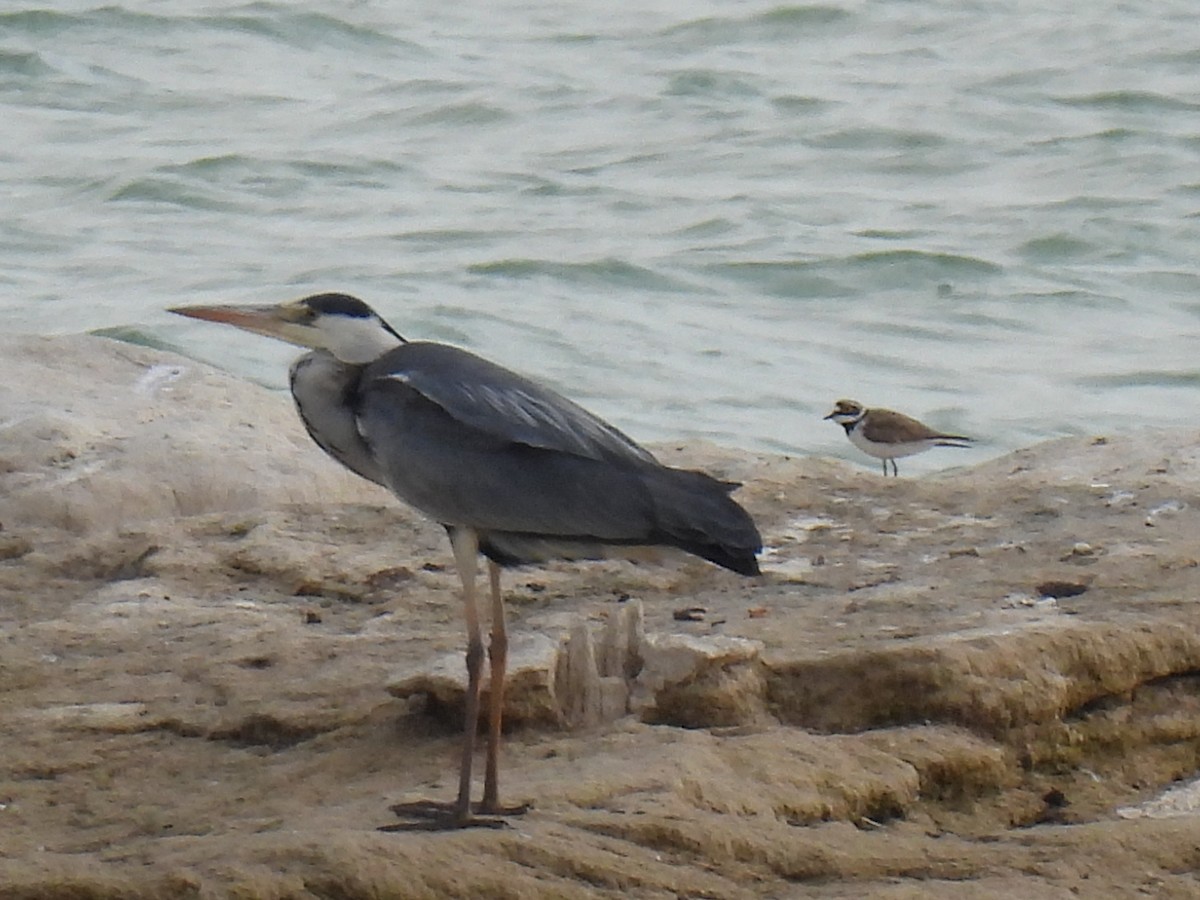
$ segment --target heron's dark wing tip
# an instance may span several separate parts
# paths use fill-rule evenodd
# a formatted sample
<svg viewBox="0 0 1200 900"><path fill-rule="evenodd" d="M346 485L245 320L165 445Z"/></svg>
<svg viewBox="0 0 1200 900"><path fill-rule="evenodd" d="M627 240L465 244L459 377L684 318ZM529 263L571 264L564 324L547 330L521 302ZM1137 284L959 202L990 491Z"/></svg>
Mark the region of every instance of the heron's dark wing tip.
<svg viewBox="0 0 1200 900"><path fill-rule="evenodd" d="M761 576L762 574L757 558L751 556L736 568L730 569L739 574L747 576Z"/></svg>

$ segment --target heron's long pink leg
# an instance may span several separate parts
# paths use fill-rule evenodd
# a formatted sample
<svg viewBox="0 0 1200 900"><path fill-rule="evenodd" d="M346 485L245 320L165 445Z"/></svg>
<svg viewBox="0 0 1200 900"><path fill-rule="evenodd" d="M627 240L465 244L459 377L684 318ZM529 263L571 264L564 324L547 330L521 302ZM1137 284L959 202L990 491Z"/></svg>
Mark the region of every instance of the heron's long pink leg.
<svg viewBox="0 0 1200 900"><path fill-rule="evenodd" d="M492 604L492 631L489 649L490 668L489 721L489 737L483 799L479 808L481 812L503 816L520 815L529 810L528 804L505 807L500 806L498 777L507 666L508 643L505 608L500 588L500 568L489 560L489 574Z"/></svg>
<svg viewBox="0 0 1200 900"><path fill-rule="evenodd" d="M484 791L481 811L488 813L502 812L499 806L498 774L508 645L505 608L500 589L500 568L489 559L488 566L492 605L492 622L491 639L488 650L490 666L489 713L489 728Z"/></svg>
<svg viewBox="0 0 1200 900"><path fill-rule="evenodd" d="M465 722L459 788L454 810L455 819L464 823L471 819L470 791L475 739L478 725L481 678L484 655L484 648L475 594L475 582L478 552L478 539L474 529L456 527L451 534L451 541L457 568L463 588L463 596L468 636L466 659L468 682L465 704Z"/></svg>
<svg viewBox="0 0 1200 900"><path fill-rule="evenodd" d="M391 832L469 827L505 827L502 819L473 816L471 806L471 776L479 714L482 671L485 653L475 595L475 579L477 571L478 535L470 528L448 528L458 573L462 583L465 614L468 634L467 663L468 683L465 701L465 718L458 795L453 805L429 801L418 801L395 804L390 809L399 815L421 821L382 826L379 830ZM487 782L491 796L495 796L495 738L489 748ZM493 572L492 579L494 603L498 593L498 574ZM503 658L501 658L500 678L503 682Z"/></svg>

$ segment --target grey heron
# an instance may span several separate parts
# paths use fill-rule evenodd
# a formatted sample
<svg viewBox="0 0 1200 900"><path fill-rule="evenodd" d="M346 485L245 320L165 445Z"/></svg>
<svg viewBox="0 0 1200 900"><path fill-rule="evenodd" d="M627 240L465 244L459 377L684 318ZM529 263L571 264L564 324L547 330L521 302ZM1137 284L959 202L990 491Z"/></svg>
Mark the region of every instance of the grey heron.
<svg viewBox="0 0 1200 900"><path fill-rule="evenodd" d="M475 816L471 801L471 775L485 652L475 594L478 554L487 558L492 604L488 738L484 791L478 813L505 815L499 801L498 753L508 644L499 568L556 559L595 559L619 550L648 546L675 547L743 575L757 575L761 539L751 516L728 495L738 486L696 471L668 467L614 427L549 388L462 349L440 343L405 340L363 301L345 294L323 293L275 306L192 306L169 310L182 316L227 324L311 349L290 367L290 388L300 417L316 444L356 474L381 485L446 528L461 583L468 636L466 716L457 798L451 805L424 804L426 812L438 807L447 825L496 824Z"/></svg>

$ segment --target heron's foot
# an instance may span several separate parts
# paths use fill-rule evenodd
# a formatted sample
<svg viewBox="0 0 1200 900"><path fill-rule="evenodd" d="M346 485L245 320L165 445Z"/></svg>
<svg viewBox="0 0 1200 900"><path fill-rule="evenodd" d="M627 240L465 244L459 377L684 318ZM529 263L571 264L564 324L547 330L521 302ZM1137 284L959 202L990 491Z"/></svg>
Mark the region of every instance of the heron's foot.
<svg viewBox="0 0 1200 900"><path fill-rule="evenodd" d="M386 832L429 831L446 831L467 828L506 828L509 824L502 818L485 815L477 815L470 811L464 812L454 803L426 800L420 800L392 805L389 809L397 815L410 821L381 826L377 829Z"/></svg>

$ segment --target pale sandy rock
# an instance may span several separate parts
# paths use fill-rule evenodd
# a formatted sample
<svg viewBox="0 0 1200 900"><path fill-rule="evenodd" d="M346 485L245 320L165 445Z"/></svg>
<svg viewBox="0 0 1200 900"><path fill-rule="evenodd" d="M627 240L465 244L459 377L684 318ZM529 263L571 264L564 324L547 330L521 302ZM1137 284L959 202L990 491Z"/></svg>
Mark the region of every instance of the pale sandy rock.
<svg viewBox="0 0 1200 900"><path fill-rule="evenodd" d="M644 641L644 609L640 600L630 600L606 619L597 649L597 667L599 676L619 679L623 682L631 680L639 673L643 665L642 648Z"/></svg>
<svg viewBox="0 0 1200 900"><path fill-rule="evenodd" d="M530 645L529 683L512 696L536 698L503 744L502 800L535 804L504 830L380 833L395 800L453 796L462 711L440 722L384 690L397 674L440 670L461 697L464 641L460 589L442 531L367 484L359 486L307 442L286 399L174 357L95 339L2 340L0 348L0 714L0 894L24 897L719 897L1040 898L1195 897L1194 782L1200 733L1200 434L1187 430L1066 439L930 478L883 478L870 468L814 458L757 457L708 446L659 448L662 458L745 482L737 492L765 533L769 574L748 580L693 559L652 565L554 564L505 574L513 643ZM572 632L577 643L581 724L569 726L560 677ZM675 621L674 610L704 608L698 621Z"/></svg>
<svg viewBox="0 0 1200 900"><path fill-rule="evenodd" d="M641 604L636 599L620 606L599 633L579 616L550 616L541 631L511 638L503 708L506 723L588 728L620 718L629 712L630 681L623 675L603 675L597 660L603 657L616 673L623 673L631 668L630 659L640 659ZM448 653L422 665L406 669L388 681L387 690L402 700L425 696L435 712L452 719L462 717L467 681L463 653ZM485 667L482 697L488 697L490 685ZM480 717L486 718L486 701Z"/></svg>
<svg viewBox="0 0 1200 900"><path fill-rule="evenodd" d="M1055 621L973 631L800 661L772 654L765 669L772 710L784 721L826 731L858 731L911 721L950 722L997 734L1016 727L1055 721L1099 698L1123 695L1137 686L1175 673L1200 670L1200 631L1192 614L1186 618L1108 624Z"/></svg>
<svg viewBox="0 0 1200 900"><path fill-rule="evenodd" d="M505 689L505 718L512 724L562 725L566 713L561 702L556 676L563 651L562 641L544 634L535 633L519 635L510 640L508 667ZM425 665L399 673L387 683L386 690L394 696L405 699L425 695L436 712L449 718L461 720L467 681L464 652L443 654ZM485 669L482 691L482 715L485 719L490 686Z"/></svg>
<svg viewBox="0 0 1200 900"><path fill-rule="evenodd" d="M1059 439L1024 448L972 468L971 472L1015 480L1034 480L1043 485L1087 483L1109 491L1110 503L1126 504L1151 483L1167 480L1180 492L1193 493L1200 484L1200 434L1194 429L1132 428L1121 433Z"/></svg>
<svg viewBox="0 0 1200 900"><path fill-rule="evenodd" d="M620 605L598 632L580 618L571 623L566 633L555 638L543 633L518 638L511 646L505 698L505 717L508 722L554 724L577 728L591 728L629 713L631 701L646 720L692 727L737 725L762 720L766 714L766 681L759 664L760 643L724 636L642 635L642 606L637 600ZM388 691L401 699L426 694L438 710L461 716L466 688L464 661L460 654L447 654L416 670L403 672L388 683Z"/></svg>
<svg viewBox="0 0 1200 900"><path fill-rule="evenodd" d="M118 733L145 730L148 708L140 702L112 702L108 703L72 704L49 707L27 711L18 717L18 722L27 727L44 727Z"/></svg>
<svg viewBox="0 0 1200 900"><path fill-rule="evenodd" d="M562 687L561 698L564 722L578 728L587 728L600 724L601 706L600 673L597 664L592 632L588 622L580 620L570 631L563 646L564 651L557 672L559 682Z"/></svg>
<svg viewBox="0 0 1200 900"><path fill-rule="evenodd" d="M758 642L723 636L703 637L681 634L654 634L647 637L643 651L643 667L639 679L649 692L655 693L668 685L681 683L714 666L725 666L749 663L757 659L763 647Z"/></svg>
<svg viewBox="0 0 1200 900"><path fill-rule="evenodd" d="M698 636L678 634L652 634L647 636L643 650L643 667L637 680L635 701L643 718L649 721L692 727L742 725L765 718L765 682L761 673L759 657L763 648L760 642L725 636Z"/></svg>
<svg viewBox="0 0 1200 900"><path fill-rule="evenodd" d="M0 335L0 519L9 530L20 525L49 525L84 532L135 521L312 500L344 501L385 495L325 458L303 431L287 394L262 388L180 356L97 337L83 336L40 337Z"/></svg>
<svg viewBox="0 0 1200 900"><path fill-rule="evenodd" d="M1154 798L1136 806L1119 807L1116 811L1116 815L1126 819L1149 818L1194 817L1200 814L1200 781L1195 780L1173 787Z"/></svg>

